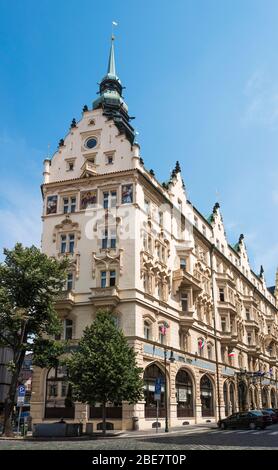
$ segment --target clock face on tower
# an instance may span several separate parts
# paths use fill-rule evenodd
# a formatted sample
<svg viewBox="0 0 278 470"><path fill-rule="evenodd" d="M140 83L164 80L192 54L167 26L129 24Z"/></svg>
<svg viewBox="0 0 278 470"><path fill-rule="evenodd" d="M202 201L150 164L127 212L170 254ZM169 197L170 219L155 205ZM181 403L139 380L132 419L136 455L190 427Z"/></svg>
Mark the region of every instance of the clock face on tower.
<svg viewBox="0 0 278 470"><path fill-rule="evenodd" d="M92 148L96 147L97 143L97 139L93 137L90 137L86 142L85 144L88 149L92 149Z"/></svg>

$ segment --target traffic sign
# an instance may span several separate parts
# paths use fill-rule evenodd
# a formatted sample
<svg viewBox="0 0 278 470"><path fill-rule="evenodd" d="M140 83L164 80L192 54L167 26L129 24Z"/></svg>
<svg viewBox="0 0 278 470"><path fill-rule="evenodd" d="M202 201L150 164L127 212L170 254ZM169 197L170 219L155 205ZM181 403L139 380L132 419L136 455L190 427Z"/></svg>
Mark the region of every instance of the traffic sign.
<svg viewBox="0 0 278 470"><path fill-rule="evenodd" d="M26 389L24 385L20 385L18 388L18 397L25 397L26 391Z"/></svg>
<svg viewBox="0 0 278 470"><path fill-rule="evenodd" d="M20 407L24 406L25 398L24 396L18 396L17 399L17 406Z"/></svg>

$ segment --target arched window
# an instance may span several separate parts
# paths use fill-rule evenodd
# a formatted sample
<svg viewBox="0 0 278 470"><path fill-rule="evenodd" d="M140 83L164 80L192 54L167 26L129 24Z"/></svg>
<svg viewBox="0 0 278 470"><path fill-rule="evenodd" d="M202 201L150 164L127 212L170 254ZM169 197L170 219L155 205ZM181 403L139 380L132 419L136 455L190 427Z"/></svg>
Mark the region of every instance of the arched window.
<svg viewBox="0 0 278 470"><path fill-rule="evenodd" d="M177 408L177 417L194 417L193 392L193 385L192 380L188 372L184 370L180 370L177 374L176 379L176 386Z"/></svg>
<svg viewBox="0 0 278 470"><path fill-rule="evenodd" d="M71 386L68 382L66 371L66 367L58 367L49 369L46 380L46 390L45 413L45 418L74 418L74 403L72 399L72 393Z"/></svg>
<svg viewBox="0 0 278 470"><path fill-rule="evenodd" d="M161 399L159 405L159 417L165 417L165 375L159 367L155 364L152 364L146 368L144 374L144 387L145 409L145 418L155 418L157 415L157 402L155 399L155 385L157 380L161 380Z"/></svg>
<svg viewBox="0 0 278 470"><path fill-rule="evenodd" d="M205 375L201 378L200 385L200 392L202 407L202 416L205 417L210 416L214 416L214 400L213 387L211 379L206 375Z"/></svg>
<svg viewBox="0 0 278 470"><path fill-rule="evenodd" d="M149 321L145 320L144 323L144 338L148 340L151 339L151 323Z"/></svg>

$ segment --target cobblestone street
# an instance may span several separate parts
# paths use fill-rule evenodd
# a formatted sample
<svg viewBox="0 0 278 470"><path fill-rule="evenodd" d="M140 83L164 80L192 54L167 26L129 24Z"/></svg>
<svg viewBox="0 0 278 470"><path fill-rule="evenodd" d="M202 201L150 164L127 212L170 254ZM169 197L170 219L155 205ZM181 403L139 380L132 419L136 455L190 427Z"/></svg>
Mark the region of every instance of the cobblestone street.
<svg viewBox="0 0 278 470"><path fill-rule="evenodd" d="M278 450L278 424L269 427L265 430L233 430L223 431L215 428L197 427L167 434L151 435L122 435L117 437L102 439L62 440L35 441L31 440L0 440L0 450L41 450L39 449L48 450L111 450L158 450L162 451L167 450Z"/></svg>

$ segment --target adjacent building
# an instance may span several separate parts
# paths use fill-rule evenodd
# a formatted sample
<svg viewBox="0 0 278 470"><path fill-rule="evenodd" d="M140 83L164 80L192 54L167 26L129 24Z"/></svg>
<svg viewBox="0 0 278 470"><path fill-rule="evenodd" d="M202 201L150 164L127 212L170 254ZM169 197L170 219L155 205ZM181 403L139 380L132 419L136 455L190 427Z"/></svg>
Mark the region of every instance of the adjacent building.
<svg viewBox="0 0 278 470"><path fill-rule="evenodd" d="M85 327L93 322L98 308L107 308L136 351L139 365L144 369L144 400L134 405L110 403L107 419L115 429L132 429L134 418L138 418L140 429L151 428L156 420L155 382L162 378L162 390L158 413L162 427L167 414L170 426L213 421L238 409L278 406L278 364L277 359L278 317L277 302L274 291L266 287L263 270L257 275L250 267L243 234L234 247L228 243L218 202L207 220L188 200L178 161L174 166L169 181L161 184L156 178L154 172L145 168L127 106L122 95L123 87L116 73L113 38L112 40L107 73L100 83L99 95L91 107L84 106L81 121L72 120L68 134L62 139L54 156L44 161L42 251L48 255L60 259L66 256L71 261L64 293L56 306L64 327L61 337L75 347ZM101 421L101 409L73 402L64 368L44 370L34 367L32 391L31 412L34 423L61 418L77 421L92 422L98 428Z"/></svg>

